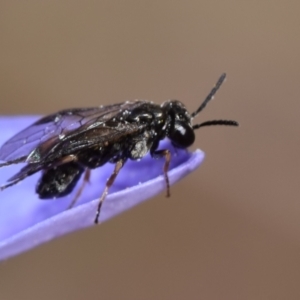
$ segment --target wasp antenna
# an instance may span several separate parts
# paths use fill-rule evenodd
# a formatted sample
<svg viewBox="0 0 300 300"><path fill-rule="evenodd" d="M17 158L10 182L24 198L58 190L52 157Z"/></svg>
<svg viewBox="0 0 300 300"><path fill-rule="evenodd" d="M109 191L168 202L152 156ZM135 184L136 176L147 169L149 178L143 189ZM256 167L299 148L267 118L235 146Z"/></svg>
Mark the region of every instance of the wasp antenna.
<svg viewBox="0 0 300 300"><path fill-rule="evenodd" d="M214 96L224 81L226 77L226 73L223 73L218 80L215 86L207 96L203 102L197 110L191 114L192 119L193 118L200 112L204 109L209 101L213 99Z"/></svg>
<svg viewBox="0 0 300 300"><path fill-rule="evenodd" d="M195 130L201 127L208 126L222 125L229 126L239 126L239 123L235 121L231 120L214 120L210 121L207 121L199 124L195 124L192 128Z"/></svg>

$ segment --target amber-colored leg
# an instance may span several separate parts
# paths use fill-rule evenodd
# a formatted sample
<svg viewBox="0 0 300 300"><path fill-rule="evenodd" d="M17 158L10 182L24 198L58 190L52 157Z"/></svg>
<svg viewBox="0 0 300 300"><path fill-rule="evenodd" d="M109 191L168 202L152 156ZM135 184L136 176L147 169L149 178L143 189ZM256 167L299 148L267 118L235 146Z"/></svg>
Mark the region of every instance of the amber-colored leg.
<svg viewBox="0 0 300 300"><path fill-rule="evenodd" d="M87 183L88 183L90 179L90 175L91 173L90 169L86 169L84 176L83 181L75 196L70 204L69 203L68 209L71 209L76 203L81 195L84 188L86 184Z"/></svg>
<svg viewBox="0 0 300 300"><path fill-rule="evenodd" d="M103 192L99 201L94 222L96 225L99 221L100 211L103 203L108 193L109 188L111 187L115 180L119 172L123 166L124 165L124 161L121 159L116 163L115 168L113 172L107 181L106 184L105 188Z"/></svg>
<svg viewBox="0 0 300 300"><path fill-rule="evenodd" d="M168 175L168 172L171 159L171 153L169 150L165 149L164 150L160 150L156 151L153 153L153 157L157 158L162 157L166 158L165 159L165 163L163 169L166 184L167 194L166 192L166 197L170 197L170 187Z"/></svg>

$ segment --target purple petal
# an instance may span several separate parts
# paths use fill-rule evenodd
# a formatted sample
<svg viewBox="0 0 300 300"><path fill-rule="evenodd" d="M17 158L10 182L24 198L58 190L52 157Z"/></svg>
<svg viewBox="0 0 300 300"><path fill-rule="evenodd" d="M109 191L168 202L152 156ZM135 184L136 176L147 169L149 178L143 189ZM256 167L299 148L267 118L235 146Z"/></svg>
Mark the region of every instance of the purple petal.
<svg viewBox="0 0 300 300"><path fill-rule="evenodd" d="M85 188L83 193L76 206L70 210L66 210L76 191L65 197L54 200L40 200L35 192L35 185L39 177L39 173L29 177L17 185L0 192L0 260L5 259L18 254L52 239L73 231L94 225L94 219L99 197L103 190L106 181L112 172L114 166L110 163L93 171L90 182ZM155 160L148 155L140 161L128 161L120 172L103 205L100 216L100 222L104 222L114 216L166 190L165 182L162 171L164 159ZM176 149L167 141L163 141L159 147L171 149L172 156L169 174L170 183L173 184L197 168L201 163L205 155L200 149L191 154L185 150ZM0 122L1 133L0 140L0 145L13 135L35 121L38 117L1 117ZM0 169L0 184L2 184L23 166L19 164Z"/></svg>

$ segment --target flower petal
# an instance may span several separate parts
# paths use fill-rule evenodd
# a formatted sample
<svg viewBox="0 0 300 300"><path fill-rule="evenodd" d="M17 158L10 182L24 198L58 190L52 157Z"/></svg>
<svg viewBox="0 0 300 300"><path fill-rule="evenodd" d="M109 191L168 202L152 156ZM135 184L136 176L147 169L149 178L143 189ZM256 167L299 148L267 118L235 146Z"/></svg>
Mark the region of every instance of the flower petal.
<svg viewBox="0 0 300 300"><path fill-rule="evenodd" d="M73 198L76 191L65 197L53 200L40 200L35 192L35 186L40 174L35 174L16 185L1 192L0 203L0 260L8 258L67 233L93 225L97 204L106 182L113 170L113 164L107 164L93 171L90 183L85 188L83 194L75 207L69 210L65 210ZM124 211L166 190L164 177L162 173L164 159L155 160L148 155L140 161L128 161L122 169L102 206L99 222L103 222ZM168 140L161 142L160 149L166 148L171 150L172 154L170 169L168 173L171 185L176 182L197 168L201 163L205 154L200 150L190 153L183 149L175 149ZM2 117L0 121L0 128L4 128L0 138L0 145L11 136L33 122L38 117ZM0 184L20 169L20 164L0 169Z"/></svg>

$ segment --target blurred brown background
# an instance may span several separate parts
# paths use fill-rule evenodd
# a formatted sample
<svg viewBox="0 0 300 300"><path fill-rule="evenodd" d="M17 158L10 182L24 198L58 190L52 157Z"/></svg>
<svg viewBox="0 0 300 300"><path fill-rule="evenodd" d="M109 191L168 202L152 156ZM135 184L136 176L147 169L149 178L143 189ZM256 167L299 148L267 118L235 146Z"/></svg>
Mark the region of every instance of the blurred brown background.
<svg viewBox="0 0 300 300"><path fill-rule="evenodd" d="M172 199L167 199L162 195L98 227L66 236L0 264L0 299L267 299L300 299L300 270L299 127L300 111L299 82L300 74L299 1L109 1L0 1L0 114L43 114L69 107L93 106L138 98L153 100L158 103L174 97L185 102L190 110L195 109L210 90L222 72L227 71L228 79L213 102L206 109L198 120L225 118L238 120L242 126L238 129L218 127L198 130L194 148L202 148L206 153L206 160L199 170L172 188Z"/></svg>

